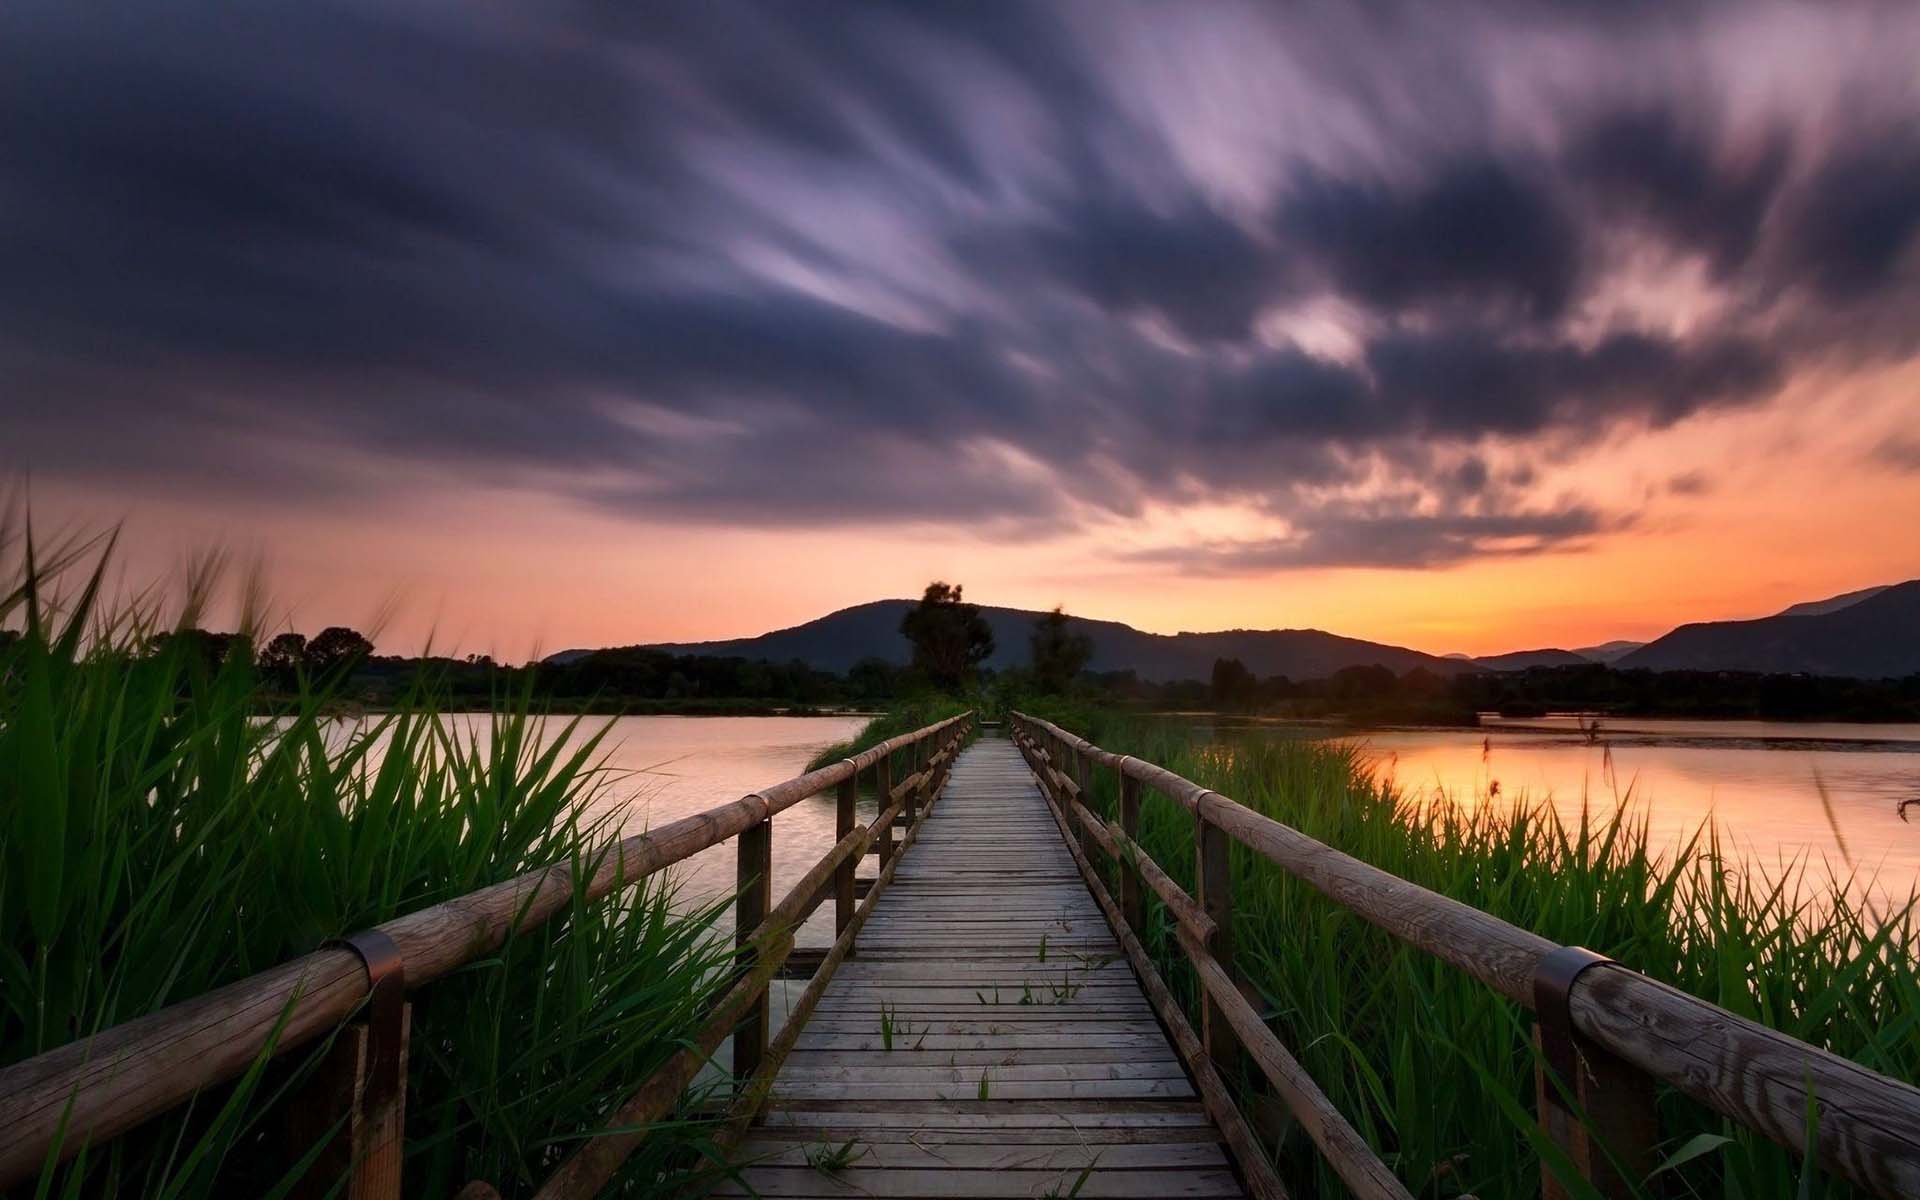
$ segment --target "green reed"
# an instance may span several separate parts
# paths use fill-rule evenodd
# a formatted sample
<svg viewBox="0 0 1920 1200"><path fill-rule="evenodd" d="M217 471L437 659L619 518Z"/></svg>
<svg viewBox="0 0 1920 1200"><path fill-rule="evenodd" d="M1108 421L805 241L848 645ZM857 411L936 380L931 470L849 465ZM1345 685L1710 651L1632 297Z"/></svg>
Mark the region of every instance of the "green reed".
<svg viewBox="0 0 1920 1200"><path fill-rule="evenodd" d="M112 542L75 539L34 547L17 507L0 506L0 898L0 1065L21 1060L308 952L327 940L538 867L592 857L610 832L584 815L609 785L598 730L543 720L528 694L501 694L488 715L450 718L425 683L394 713L360 722L340 721L341 679L311 679L280 701L258 679L246 646L169 633L197 623L220 573L210 563L188 573L185 600L166 612L152 594L113 607L101 600ZM406 1193L447 1196L471 1179L487 1179L508 1195L526 1195L579 1140L604 1124L619 1099L686 1043L716 993L730 948L713 933L719 906L678 914L664 879L592 903L578 895L568 911L413 996ZM259 1062L249 1074L44 1174L35 1195L282 1195L302 1150L284 1134L286 1102L319 1055L317 1046ZM625 1193L647 1195L663 1175L695 1164L706 1140L700 1123L683 1115L663 1124L620 1180Z"/></svg>
<svg viewBox="0 0 1920 1200"><path fill-rule="evenodd" d="M1916 902L1875 909L1852 887L1801 867L1765 876L1730 857L1710 825L1678 849L1652 842L1640 804L1563 821L1547 806L1424 804L1372 781L1356 748L1260 737L1226 743L1197 741L1188 727L1076 710L1050 718L1105 747L1156 762L1373 865L1559 942L1587 946L1706 1000L1904 1081L1920 1080L1920 969L1914 961ZM1243 847L1233 855L1235 962L1266 1002L1271 1025L1332 1099L1418 1196L1532 1197L1540 1191L1533 1125L1534 1060L1528 1015L1478 982L1372 927ZM1754 1198L1851 1194L1840 1182L1821 1178L1784 1150L1664 1088L1659 1100L1665 1169L1645 1185L1647 1195ZM1150 792L1142 807L1141 843L1184 887L1194 885L1193 818ZM1284 1137L1279 1159L1297 1194L1346 1194L1297 1128ZM1156 902L1142 938L1191 1009L1196 984ZM1109 772L1097 771L1093 805L1112 816L1118 790Z"/></svg>
<svg viewBox="0 0 1920 1200"><path fill-rule="evenodd" d="M852 739L829 746L818 753L808 765L809 771L818 769L859 753L890 738L905 734L967 711L969 705L953 698L935 694L931 694L890 704L887 711L869 720Z"/></svg>

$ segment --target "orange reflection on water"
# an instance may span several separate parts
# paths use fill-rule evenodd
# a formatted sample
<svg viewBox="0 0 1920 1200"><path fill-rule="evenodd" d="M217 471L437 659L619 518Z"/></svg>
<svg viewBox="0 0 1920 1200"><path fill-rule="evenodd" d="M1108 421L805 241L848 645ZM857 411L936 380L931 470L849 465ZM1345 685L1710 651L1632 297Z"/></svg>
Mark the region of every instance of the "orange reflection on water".
<svg viewBox="0 0 1920 1200"><path fill-rule="evenodd" d="M1379 777L1426 801L1476 806L1550 803L1563 820L1576 821L1584 805L1600 818L1624 806L1647 822L1653 847L1671 851L1711 820L1718 825L1725 847L1771 878L1805 861L1811 880L1855 874L1883 898L1905 899L1920 882L1920 821L1900 820L1898 802L1920 796L1920 725L1787 724L1756 722L1635 720L1603 721L1598 730L1583 730L1574 717L1490 723L1477 730L1400 729L1376 731L1357 738Z"/></svg>

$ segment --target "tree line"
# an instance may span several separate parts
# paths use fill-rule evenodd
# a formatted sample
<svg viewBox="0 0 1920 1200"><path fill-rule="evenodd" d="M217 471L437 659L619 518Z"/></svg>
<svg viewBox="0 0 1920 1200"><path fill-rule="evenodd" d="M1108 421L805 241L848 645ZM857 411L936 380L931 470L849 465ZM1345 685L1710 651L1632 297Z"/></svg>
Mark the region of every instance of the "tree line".
<svg viewBox="0 0 1920 1200"><path fill-rule="evenodd" d="M599 650L566 661L504 666L484 655L415 658L377 655L371 638L347 626L328 626L309 638L292 630L275 635L257 650L243 636L190 629L161 634L149 644L153 653L181 647L214 667L236 654L247 655L272 686L291 693L305 680L344 674L344 694L371 705L393 703L424 686L451 703L487 703L504 689L525 689L565 706L600 711L804 711L818 708L875 707L930 691L964 695L989 687L1004 697L1070 694L1086 702L1147 709L1192 709L1381 723L1472 724L1483 711L1524 717L1555 711L1591 711L1623 715L1920 721L1920 676L1880 681L1733 672L1619 670L1599 664L1443 675L1419 666L1401 674L1381 665L1350 666L1322 679L1259 678L1237 658L1217 659L1207 680L1146 681L1130 670L1091 673L1092 644L1059 606L1035 620L1026 665L995 672L983 666L996 649L992 628L958 585L935 580L903 617L898 629L912 649L906 665L873 656L842 672L744 657L680 654L640 646Z"/></svg>

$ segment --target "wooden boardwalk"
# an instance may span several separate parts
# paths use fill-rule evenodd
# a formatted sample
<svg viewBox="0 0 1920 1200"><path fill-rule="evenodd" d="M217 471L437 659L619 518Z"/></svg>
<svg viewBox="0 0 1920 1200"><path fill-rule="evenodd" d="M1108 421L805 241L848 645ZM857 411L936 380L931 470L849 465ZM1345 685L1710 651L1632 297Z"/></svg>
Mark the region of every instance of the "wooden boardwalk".
<svg viewBox="0 0 1920 1200"><path fill-rule="evenodd" d="M779 1197L1236 1197L1245 1195L1179 1061L1078 872L1028 768L1008 740L982 739L959 755L948 784L858 938L858 955L841 966L780 1072L762 1120L735 1153L745 1170L715 1194ZM853 1140L850 1166L819 1170L808 1161Z"/></svg>

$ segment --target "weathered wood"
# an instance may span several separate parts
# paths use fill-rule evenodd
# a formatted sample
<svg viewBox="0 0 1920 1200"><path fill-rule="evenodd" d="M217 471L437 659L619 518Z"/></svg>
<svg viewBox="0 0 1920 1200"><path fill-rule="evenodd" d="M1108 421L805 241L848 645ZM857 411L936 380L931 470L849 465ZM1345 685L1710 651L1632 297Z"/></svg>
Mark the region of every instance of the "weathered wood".
<svg viewBox="0 0 1920 1200"><path fill-rule="evenodd" d="M712 1194L718 1196L813 1197L844 1197L866 1200L876 1197L926 1197L932 1200L1029 1200L1050 1190L1057 1195L1073 1194L1082 1200L1110 1197L1163 1198L1186 1197L1237 1197L1244 1193L1227 1170L1092 1170L1083 1184L1076 1169L965 1172L949 1168L912 1171L856 1166L829 1175L806 1166L757 1168L750 1173L752 1191L744 1183L724 1182Z"/></svg>
<svg viewBox="0 0 1920 1200"><path fill-rule="evenodd" d="M921 1143L885 1141L860 1142L858 1164L864 1168L899 1168L961 1171L1079 1169L1092 1166L1110 1170L1150 1168L1175 1169L1198 1167L1225 1168L1228 1161L1217 1144L1187 1140L1116 1142L1104 1146L1063 1141L1058 1134L1046 1142L963 1144ZM776 1131L763 1130L739 1149L738 1159L759 1166L806 1166L811 1143L796 1138L775 1136Z"/></svg>
<svg viewBox="0 0 1920 1200"><path fill-rule="evenodd" d="M283 1054L323 1036L352 1014L367 993L366 969L353 950L330 947L0 1070L0 1125L9 1135L0 1142L0 1189L36 1174L57 1142L54 1158L62 1161L245 1071L261 1054ZM583 895L592 900L638 882L862 771L890 750L945 733L971 718L966 713L888 741L843 761L614 844L587 860L585 878L576 880L571 862L535 871L379 925L405 959L409 988L417 988L498 949L511 933L537 927Z"/></svg>
<svg viewBox="0 0 1920 1200"><path fill-rule="evenodd" d="M1379 1200L1412 1200L1409 1192L1382 1162L1243 996L1237 983L1200 942L1181 931L1182 944L1209 1001L1232 1027L1239 1043L1274 1086L1281 1099L1354 1196Z"/></svg>
<svg viewBox="0 0 1920 1200"><path fill-rule="evenodd" d="M1576 1043L1577 1077L1574 1081L1556 1080L1548 1070L1539 1026L1534 1030L1536 1106L1545 1135L1565 1154L1575 1172L1607 1200L1627 1200L1640 1194L1638 1186L1657 1163L1658 1130L1653 1080L1606 1051L1580 1038ZM1548 1159L1541 1157L1542 1197L1546 1200L1570 1200L1572 1194Z"/></svg>
<svg viewBox="0 0 1920 1200"><path fill-rule="evenodd" d="M397 1200L400 1195L406 1094L405 1085L411 1005L403 1005L396 1033L399 1086L379 1104L370 1103L370 1089L376 1088L375 1028L366 1020L351 1021L340 1030L303 1089L289 1104L288 1117L292 1156L295 1160L310 1153L318 1141L327 1141L291 1193L296 1198L335 1196L348 1200Z"/></svg>
<svg viewBox="0 0 1920 1200"><path fill-rule="evenodd" d="M537 1200L580 1200L598 1194L644 1137L644 1127L666 1115L713 1053L730 1024L738 1027L738 1017L766 1007L766 985L793 951L793 934L824 884L857 861L881 830L888 829L903 809L898 802L871 822L844 835L744 937L759 950L754 969L732 987L694 1042L652 1075L623 1107L612 1127L621 1131L592 1138L564 1162L538 1193ZM738 1084L734 1111L750 1114L764 1095L766 1083L788 1054L809 1010L846 956L899 861L896 856L874 884L819 966L787 1024L769 1046L763 1041L751 1068L742 1069L737 1031L734 1070Z"/></svg>
<svg viewBox="0 0 1920 1200"><path fill-rule="evenodd" d="M764 1194L857 1194L834 1180L852 1181L878 1195L1033 1195L1069 1192L1086 1164L1075 1152L1125 1147L1117 1164L1095 1167L1080 1194L1242 1194L1220 1153L1220 1135L1193 1106L1194 1087L1078 871L1032 773L1001 743L982 743L954 762L947 797L924 805L905 835L914 852L893 855L890 882L859 933L861 957L821 984L820 975L767 1057L772 1061L791 1034L783 1065L770 1083L764 1119L741 1145L742 1184ZM831 1178L808 1168L803 1147L831 1136L896 1147ZM925 1148L965 1147L960 1165L928 1160ZM883 1034L882 1006L897 1024ZM1024 1150L1038 1165L1019 1165Z"/></svg>
<svg viewBox="0 0 1920 1200"><path fill-rule="evenodd" d="M1883 1197L1920 1196L1920 1089L1794 1039L1618 965L1582 974L1572 989L1569 1008L1576 1032L1637 1070L1669 1084L1714 1110L1801 1154L1807 1154L1805 1113L1810 1091L1823 1113L1815 1154L1826 1169ZM1535 965L1557 947L1546 939L1367 864L1161 768L1093 747L1038 719L1018 715L1016 721L1083 745L1094 760L1117 768L1168 796L1339 904L1398 938L1472 975L1515 1002L1531 1008Z"/></svg>
<svg viewBox="0 0 1920 1200"><path fill-rule="evenodd" d="M1122 860L1120 872L1120 902L1123 918L1130 928L1140 931L1144 918L1144 905L1140 888L1142 875L1151 862L1150 857L1139 850L1137 843L1140 812L1140 782L1120 768L1116 768L1119 792L1116 844L1122 849ZM1152 869L1158 873L1157 864L1152 864Z"/></svg>
<svg viewBox="0 0 1920 1200"><path fill-rule="evenodd" d="M737 841L736 902L736 928L737 962L743 975L751 974L758 954L756 943L768 914L772 861L772 821L768 819L742 832ZM743 1012L733 1038L733 1067L736 1079L746 1079L757 1068L768 1037L769 1008L763 991Z"/></svg>
<svg viewBox="0 0 1920 1200"><path fill-rule="evenodd" d="M893 791L890 756L883 756L875 763L875 777L880 809L888 809L892 803ZM878 844L879 863L882 870L886 868L892 857L894 850L892 829L890 821L882 827Z"/></svg>
<svg viewBox="0 0 1920 1200"><path fill-rule="evenodd" d="M1114 823L1102 824L1097 816L1083 806L1076 805L1072 814L1097 846L1115 860L1133 867L1122 871L1122 882L1137 877L1145 879L1178 923L1192 933L1205 945L1215 942L1218 926L1193 897L1180 887ZM1134 884L1136 891L1135 904L1139 904L1137 879Z"/></svg>
<svg viewBox="0 0 1920 1200"><path fill-rule="evenodd" d="M1224 831L1209 823L1197 809L1195 815L1196 875L1199 904L1214 927L1206 946L1217 967L1230 979L1236 979L1233 966L1232 897L1230 843ZM1209 994L1202 1008L1202 1039L1223 1077L1234 1079L1240 1065L1239 1044L1219 998Z"/></svg>
<svg viewBox="0 0 1920 1200"><path fill-rule="evenodd" d="M856 878L857 860L849 859L835 872L835 932L837 937L845 931L852 919L856 902ZM836 787L836 838L844 838L853 831L856 823L857 779L850 776Z"/></svg>
<svg viewBox="0 0 1920 1200"><path fill-rule="evenodd" d="M561 1164L536 1193L536 1200L580 1200L597 1195L645 1136L644 1127L666 1117L723 1040L736 1028L741 1018L764 996L766 984L792 947L791 936L783 936L764 948L752 972L736 982L716 1006L713 1016L696 1036L693 1045L683 1048L634 1093L607 1124L616 1131L589 1138Z"/></svg>
<svg viewBox="0 0 1920 1200"><path fill-rule="evenodd" d="M789 1055L840 965L852 951L863 926L896 874L902 858L897 854L891 857L847 928L838 938L800 998L794 1004L764 1063L760 1064L755 1075L736 1097L730 1115L730 1128L717 1140L723 1147L739 1134L739 1127L752 1120L764 1102L776 1073ZM917 825L909 828L900 848L901 853L911 846L917 832ZM872 838L871 826L865 836Z"/></svg>

